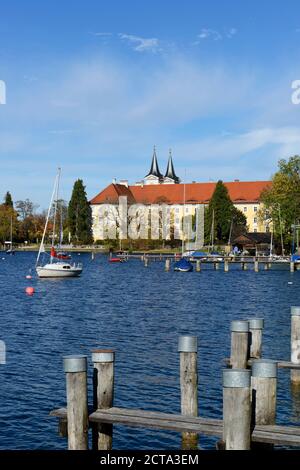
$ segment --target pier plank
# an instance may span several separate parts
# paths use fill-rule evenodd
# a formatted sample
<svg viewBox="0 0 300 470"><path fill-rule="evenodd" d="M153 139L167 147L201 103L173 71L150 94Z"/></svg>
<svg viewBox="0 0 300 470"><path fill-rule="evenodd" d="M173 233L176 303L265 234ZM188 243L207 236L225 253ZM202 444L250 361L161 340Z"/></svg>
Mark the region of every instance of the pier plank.
<svg viewBox="0 0 300 470"><path fill-rule="evenodd" d="M105 410L98 410L90 414L89 419L91 422L119 424L137 427L168 430L180 432L192 432L200 434L222 437L223 433L223 422L219 419L195 417L189 417L180 415L149 411L113 407ZM266 425L257 425L253 431L251 437L252 441L259 442L269 443L277 445L300 446L300 426ZM60 408L50 412L50 416L56 417L62 419L67 419L67 408Z"/></svg>

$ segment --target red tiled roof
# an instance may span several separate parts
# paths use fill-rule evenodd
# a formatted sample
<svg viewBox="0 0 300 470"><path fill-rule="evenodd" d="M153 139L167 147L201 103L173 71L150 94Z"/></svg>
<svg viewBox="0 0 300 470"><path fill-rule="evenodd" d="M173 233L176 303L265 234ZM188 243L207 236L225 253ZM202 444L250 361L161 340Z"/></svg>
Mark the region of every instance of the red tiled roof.
<svg viewBox="0 0 300 470"><path fill-rule="evenodd" d="M117 203L120 195L128 197L128 203L132 203L155 204L159 203L182 204L184 199L184 184L161 184L155 185L133 186L128 187L118 184L111 184L90 201L91 204L113 203ZM259 201L262 190L272 185L270 181L239 182L232 182L224 183L228 190L231 200L235 203L254 203ZM185 200L186 204L201 203L208 203L215 189L216 183L191 183L185 185Z"/></svg>

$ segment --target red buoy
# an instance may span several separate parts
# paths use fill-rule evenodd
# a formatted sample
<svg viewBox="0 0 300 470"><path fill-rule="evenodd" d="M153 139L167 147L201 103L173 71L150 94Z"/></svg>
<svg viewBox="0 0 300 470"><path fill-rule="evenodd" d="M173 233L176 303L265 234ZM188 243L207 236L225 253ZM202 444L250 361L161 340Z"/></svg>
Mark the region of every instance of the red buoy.
<svg viewBox="0 0 300 470"><path fill-rule="evenodd" d="M26 287L25 292L29 295L33 295L33 294L35 291L36 290L32 287Z"/></svg>

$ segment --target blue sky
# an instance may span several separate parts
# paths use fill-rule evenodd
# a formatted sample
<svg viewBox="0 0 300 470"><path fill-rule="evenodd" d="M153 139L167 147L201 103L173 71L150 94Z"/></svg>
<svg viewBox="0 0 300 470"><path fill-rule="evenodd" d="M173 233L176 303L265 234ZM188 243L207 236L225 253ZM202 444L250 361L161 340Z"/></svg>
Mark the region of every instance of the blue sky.
<svg viewBox="0 0 300 470"><path fill-rule="evenodd" d="M94 196L114 178L137 182L148 172L153 148L155 143L161 171L165 171L169 147L172 147L175 169L182 178L186 168L187 179L200 181L268 179L275 170L278 160L300 152L300 105L291 104L292 81L300 78L300 3L295 0L276 1L262 0L213 0L157 1L103 0L67 1L2 0L0 7L0 80L5 81L7 90L6 105L0 105L0 199L8 189L15 200L29 198L43 207L47 207L57 166L62 166L62 196L68 201L74 180L80 177L84 180L89 198Z"/></svg>

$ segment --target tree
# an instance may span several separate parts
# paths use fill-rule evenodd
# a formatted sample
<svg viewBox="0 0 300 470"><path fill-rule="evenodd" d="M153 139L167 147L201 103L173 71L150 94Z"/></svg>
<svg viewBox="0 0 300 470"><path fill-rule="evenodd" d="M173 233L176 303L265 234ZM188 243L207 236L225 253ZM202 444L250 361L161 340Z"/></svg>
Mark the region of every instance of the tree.
<svg viewBox="0 0 300 470"><path fill-rule="evenodd" d="M34 212L39 206L36 204L35 204L27 198L26 200L20 200L16 202L16 209L19 214L20 218L24 221L26 218L27 217L32 216Z"/></svg>
<svg viewBox="0 0 300 470"><path fill-rule="evenodd" d="M74 184L71 199L69 203L68 210L68 227L72 237L76 240L77 243L81 243L86 244L91 243L93 239L92 234L92 213L91 208L87 199L85 188L81 179L78 179Z"/></svg>
<svg viewBox="0 0 300 470"><path fill-rule="evenodd" d="M247 221L245 215L234 206L230 198L226 187L220 179L216 185L214 192L208 206L205 211L205 225L204 229L205 233L205 242L208 243L211 239L216 240L219 242L228 242L229 235L235 233L240 229L240 233L246 230L246 225Z"/></svg>
<svg viewBox="0 0 300 470"><path fill-rule="evenodd" d="M259 218L272 223L275 236L279 241L282 236L285 245L290 247L292 239L292 230L291 225L300 223L300 156L296 155L289 158L289 160L281 159L278 163L278 171L272 176L272 184L261 193L261 200L263 207L259 212Z"/></svg>
<svg viewBox="0 0 300 470"><path fill-rule="evenodd" d="M9 191L8 190L4 198L4 204L5 206L13 208L13 204L12 197Z"/></svg>

